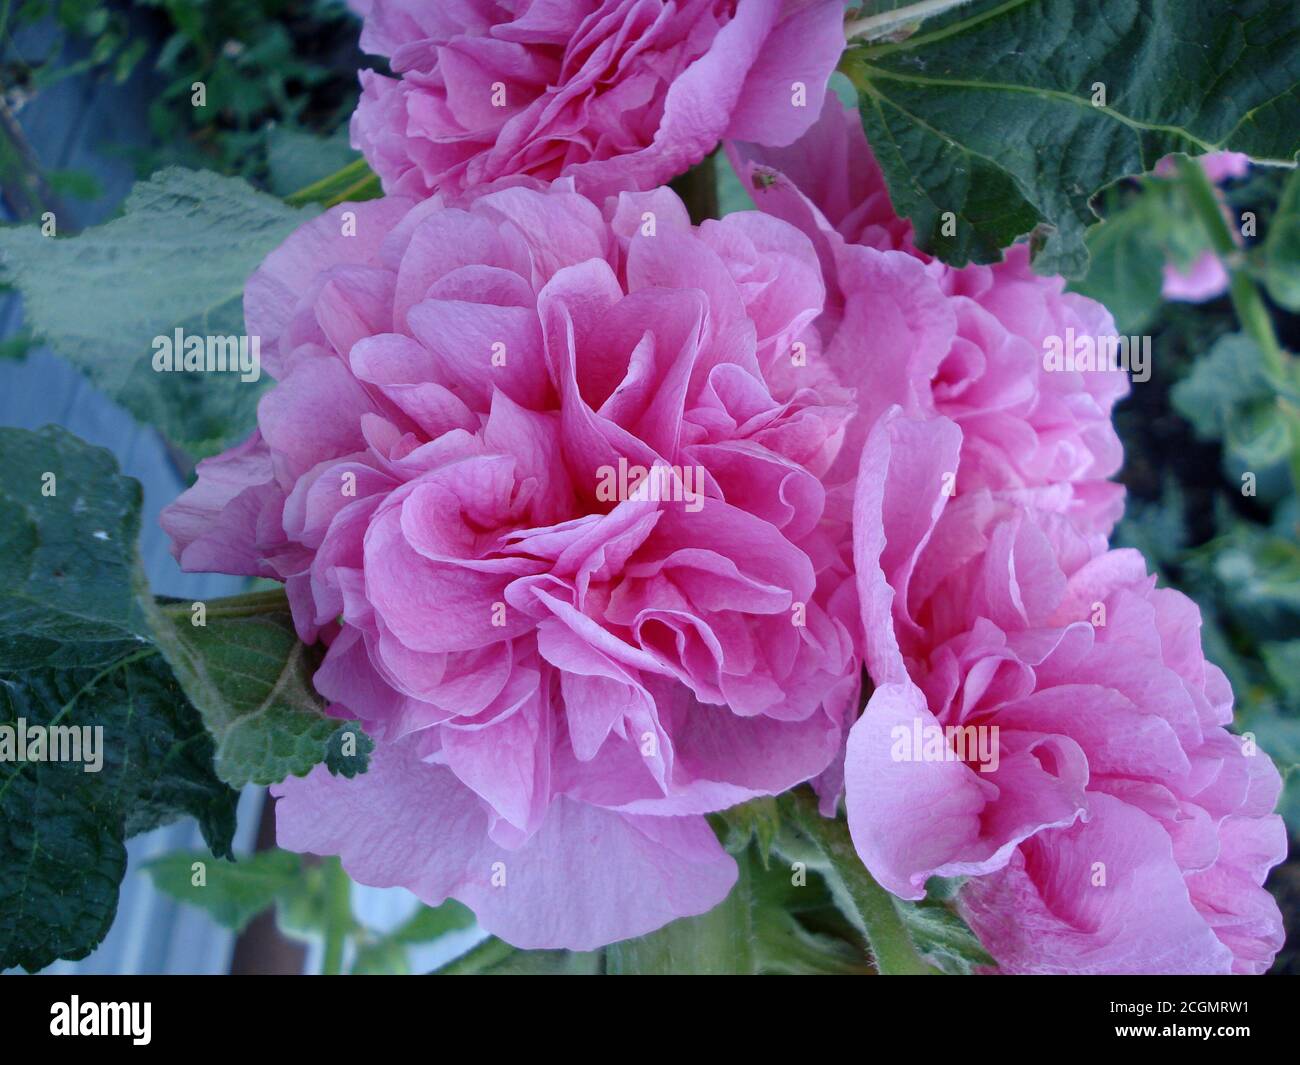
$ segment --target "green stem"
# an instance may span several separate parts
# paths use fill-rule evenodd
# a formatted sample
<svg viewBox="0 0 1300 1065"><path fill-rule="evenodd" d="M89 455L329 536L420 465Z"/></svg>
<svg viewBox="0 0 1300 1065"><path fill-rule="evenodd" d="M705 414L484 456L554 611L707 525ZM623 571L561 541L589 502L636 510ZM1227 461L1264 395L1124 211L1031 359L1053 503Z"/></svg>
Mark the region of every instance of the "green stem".
<svg viewBox="0 0 1300 1065"><path fill-rule="evenodd" d="M858 857L846 824L842 820L823 818L818 811L815 799L806 789L798 789L780 796L781 808L793 825L810 840L830 864L833 874L847 895L860 919L879 973L887 975L933 975L938 972L920 957L893 902L892 896L876 883Z"/></svg>
<svg viewBox="0 0 1300 1065"><path fill-rule="evenodd" d="M235 618L287 611L289 607L286 595L282 588L270 589L205 601L207 618ZM157 599L156 606L163 615L175 619L188 619L194 600Z"/></svg>
<svg viewBox="0 0 1300 1065"><path fill-rule="evenodd" d="M943 13L969 2L969 0L922 0L914 4L851 21L845 25L846 40L858 39L868 41L880 39L895 33L908 26Z"/></svg>
<svg viewBox="0 0 1300 1065"><path fill-rule="evenodd" d="M285 197L285 202L291 206L301 206L310 203L328 201L360 184L373 176L364 158L359 158L338 171L321 179L316 182Z"/></svg>
<svg viewBox="0 0 1300 1065"><path fill-rule="evenodd" d="M336 858L329 861L325 879L326 903L327 908L325 934L324 956L321 969L322 975L339 975L342 971L343 956L347 936L353 925L351 905L351 881Z"/></svg>
<svg viewBox="0 0 1300 1065"><path fill-rule="evenodd" d="M1245 265L1244 257L1233 235L1213 185L1199 163L1185 156L1177 158L1178 175L1190 204L1210 239L1212 247L1230 274L1229 294L1241 326L1261 352L1268 378L1278 392L1289 391L1296 378L1294 360L1280 344L1264 299ZM1287 426L1290 444L1289 465L1296 491L1300 495L1300 410L1280 393L1276 399Z"/></svg>

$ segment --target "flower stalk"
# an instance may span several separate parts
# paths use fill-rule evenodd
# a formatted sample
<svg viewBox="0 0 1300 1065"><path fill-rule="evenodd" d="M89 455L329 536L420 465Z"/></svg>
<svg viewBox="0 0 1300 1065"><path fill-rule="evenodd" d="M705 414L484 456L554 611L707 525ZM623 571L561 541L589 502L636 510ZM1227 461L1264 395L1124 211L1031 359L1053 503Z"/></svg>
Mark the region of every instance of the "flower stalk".
<svg viewBox="0 0 1300 1065"><path fill-rule="evenodd" d="M814 796L805 789L796 789L781 796L779 802L787 820L812 843L829 864L832 882L846 894L860 920L879 973L883 975L939 975L938 971L921 958L890 895L871 876L857 854L846 823L839 819L825 818L819 813Z"/></svg>

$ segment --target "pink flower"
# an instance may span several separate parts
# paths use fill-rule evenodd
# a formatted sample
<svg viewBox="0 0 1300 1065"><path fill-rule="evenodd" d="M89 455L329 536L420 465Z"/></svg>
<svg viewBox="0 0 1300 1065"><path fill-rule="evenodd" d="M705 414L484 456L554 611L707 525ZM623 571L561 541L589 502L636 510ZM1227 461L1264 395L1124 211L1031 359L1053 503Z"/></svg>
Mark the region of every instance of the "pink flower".
<svg viewBox="0 0 1300 1065"><path fill-rule="evenodd" d="M963 428L962 474L949 487L958 494L981 489L1018 490L1054 486L1061 506L1090 532L1108 533L1122 512L1123 488L1108 481L1121 465L1123 451L1110 419L1114 404L1128 392L1127 375L1097 354L1116 327L1102 304L1064 291L1063 279L1033 274L1026 246L1010 247L1002 264L953 269L915 249L910 225L896 216L856 114L831 97L810 133L789 148L773 150L746 143L728 145L734 166L760 208L803 229L816 247L827 286L826 310L815 324L822 338L823 371L854 392L859 413L842 454L841 471L853 472L866 434L885 410L896 404L911 413L941 413ZM1054 363L1049 356L1084 350L1087 343L1093 358Z"/></svg>
<svg viewBox="0 0 1300 1065"><path fill-rule="evenodd" d="M361 42L364 51L389 57L397 79L362 71L362 98L352 123L352 138L391 193L422 197L437 191L457 193L522 174L544 180L571 174L580 191L594 196L657 187L701 161L724 136L788 145L812 124L844 44L842 0L524 0L509 4L475 0L445 6L421 0L368 0Z"/></svg>
<svg viewBox="0 0 1300 1065"><path fill-rule="evenodd" d="M961 462L963 431L945 417L911 418L895 408L875 426L863 455L855 509L855 559L874 694L850 734L845 768L849 824L860 856L881 885L905 898L921 898L928 877L971 876L958 897L963 914L1004 971L1015 973L1257 973L1265 970L1282 943L1281 915L1261 883L1286 852L1285 829L1273 810L1281 783L1269 758L1229 732L1232 696L1225 676L1201 655L1197 607L1179 592L1157 588L1136 551L1106 551L1098 538L1083 536L1059 510L1048 489L1033 493L975 492L951 499L942 492L943 474Z"/></svg>
<svg viewBox="0 0 1300 1065"><path fill-rule="evenodd" d="M1165 263L1163 274L1162 296L1169 301L1203 302L1224 294L1229 286L1230 278L1222 262L1212 249L1206 249L1185 269L1170 261ZM1197 160L1211 182L1218 184L1228 180L1245 176L1249 168L1250 158L1243 153L1221 151L1204 154ZM1167 177L1176 173L1173 157L1167 156L1159 160L1154 170L1155 175Z"/></svg>
<svg viewBox="0 0 1300 1065"><path fill-rule="evenodd" d="M1115 334L1109 314L1096 302L1063 292L1062 280L1032 274L1024 247L1010 248L1002 264L954 270L916 251L909 226L896 217L856 116L829 99L816 126L788 150L729 144L732 161L760 207L808 233L827 279L826 309L815 323L823 344L813 371L853 391L858 412L831 480L857 474L851 520L865 662L876 688L862 717L851 728L843 769L851 831L865 864L886 889L919 899L930 876L972 876L960 896L962 912L1008 972L1263 971L1281 944L1280 920L1262 879L1285 852L1285 831L1271 812L1280 782L1266 755L1250 756L1227 731L1232 696L1221 673L1201 657L1196 607L1176 592L1155 589L1136 553L1106 551L1105 539L1121 510L1122 490L1108 481L1123 458L1110 411L1127 390L1125 375L1107 367L1056 366L1046 356L1056 347ZM962 759L946 757L959 741L972 743Z"/></svg>
<svg viewBox="0 0 1300 1065"><path fill-rule="evenodd" d="M487 929L520 946L587 948L646 932L721 901L737 874L701 815L821 774L842 745L841 721L857 699L858 675L826 532L823 475L835 459L849 412L771 371L820 311L824 294L813 249L794 228L754 212L694 228L671 192L625 193L600 210L564 180L545 190L513 186L457 205L388 199L336 208L299 230L251 279L244 299L250 331L263 337L264 365L280 382L259 404L259 431L242 446L200 465L198 483L163 516L182 566L283 579L301 638L329 645L314 683L338 715L360 718L378 744L369 772L351 782L318 770L277 788L280 844L339 856L360 882L406 886L433 905L451 894L472 906Z"/></svg>
<svg viewBox="0 0 1300 1065"><path fill-rule="evenodd" d="M1227 291L1230 281L1226 268L1213 250L1207 249L1199 254L1195 260L1185 269L1181 269L1173 262L1166 262L1163 268L1162 295L1166 300L1188 302L1203 302L1217 297Z"/></svg>

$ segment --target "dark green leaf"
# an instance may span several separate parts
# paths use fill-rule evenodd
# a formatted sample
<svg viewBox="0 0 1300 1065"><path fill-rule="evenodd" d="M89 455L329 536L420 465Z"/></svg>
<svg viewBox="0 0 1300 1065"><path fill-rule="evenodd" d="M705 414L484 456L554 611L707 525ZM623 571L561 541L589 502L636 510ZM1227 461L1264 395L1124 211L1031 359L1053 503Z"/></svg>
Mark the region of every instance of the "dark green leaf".
<svg viewBox="0 0 1300 1065"><path fill-rule="evenodd" d="M0 506L6 517L0 524L0 670L99 665L114 661L144 642L147 627L132 588L141 495L139 483L119 474L111 453L84 443L62 429L50 426L35 432L0 427Z"/></svg>
<svg viewBox="0 0 1300 1065"><path fill-rule="evenodd" d="M1205 439L1219 439L1249 468L1258 470L1284 458L1289 447L1288 428L1278 408L1274 390L1266 374L1263 356L1252 340L1242 334L1230 334L1219 339L1208 353L1196 361L1189 376L1174 386L1171 397L1174 408L1191 422L1198 435Z"/></svg>
<svg viewBox="0 0 1300 1065"><path fill-rule="evenodd" d="M1294 44L1300 25L1300 7L1289 0L1242 0L1226 7L1218 0L978 0L932 20L907 39L852 48L841 64L860 90L862 117L898 210L914 222L919 244L952 264L996 260L1004 247L1032 231L1040 248L1036 268L1080 278L1087 270L1086 230L1097 220L1088 201L1096 192L1122 177L1148 171L1166 153L1234 149L1263 160L1291 163L1300 147L1300 51ZM947 211L957 223L944 233Z"/></svg>
<svg viewBox="0 0 1300 1065"><path fill-rule="evenodd" d="M195 816L213 853L228 855L235 824L236 793L220 783L212 772L212 742L160 656L152 648L137 651L103 669L38 670L0 675L0 723L17 729L19 718L31 726L102 728L99 771L87 772L93 761L0 761L0 968L17 964L34 971L59 958L83 958L102 940L112 922L126 861L125 839L186 815Z"/></svg>

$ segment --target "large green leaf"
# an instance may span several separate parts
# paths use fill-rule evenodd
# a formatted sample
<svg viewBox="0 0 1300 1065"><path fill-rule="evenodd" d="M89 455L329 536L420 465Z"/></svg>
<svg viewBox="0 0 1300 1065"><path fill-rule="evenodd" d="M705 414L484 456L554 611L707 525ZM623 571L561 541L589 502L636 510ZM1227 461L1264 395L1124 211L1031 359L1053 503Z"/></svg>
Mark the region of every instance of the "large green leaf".
<svg viewBox="0 0 1300 1065"><path fill-rule="evenodd" d="M347 127L342 127L334 134L324 137L289 126L279 126L268 132L267 147L270 190L277 195L287 197L333 174L356 161L360 155L350 146Z"/></svg>
<svg viewBox="0 0 1300 1065"><path fill-rule="evenodd" d="M341 722L324 714L324 702L310 683L317 664L317 655L297 639L285 594L279 589L205 603L204 624L195 624L197 616L190 603L160 603L150 608L150 620L159 644L216 742L216 772L231 786L275 783L291 775L303 775L323 761L333 772L351 776L365 769L372 743L355 722Z"/></svg>
<svg viewBox="0 0 1300 1065"><path fill-rule="evenodd" d="M1291 162L1300 148L1300 54L1300 5L1288 0L1115 0L976 0L934 19L903 40L868 43L847 52L842 66L859 88L863 120L898 210L912 219L920 246L955 264L994 261L1013 240L1035 231L1038 269L1079 277L1087 270L1086 230L1097 220L1088 201L1098 190L1124 176L1144 172L1166 153L1234 149L1261 160Z"/></svg>
<svg viewBox="0 0 1300 1065"><path fill-rule="evenodd" d="M236 179L205 172L168 169L137 185L127 199L124 216L73 237L46 237L35 227L0 229L0 257L8 279L22 291L28 324L141 420L158 426L171 441L196 456L214 453L243 437L254 424L256 402L268 379L245 383L236 372L155 372L152 363L154 338L172 336L179 327L186 335L235 337L245 332L241 298L246 280L265 257L316 210L298 211Z"/></svg>
<svg viewBox="0 0 1300 1065"><path fill-rule="evenodd" d="M133 563L140 502L139 484L120 475L110 455L56 428L34 432L0 429L0 504L9 517L0 529L0 742L13 747L0 757L0 969L14 964L37 970L59 957L82 958L102 939L111 924L126 860L125 839L183 816L195 816L214 853L229 854L237 796L212 773L213 743L157 650L142 636L143 616L134 599ZM59 728L60 751L53 751L50 728ZM22 736L43 738L43 747L20 742Z"/></svg>
<svg viewBox="0 0 1300 1065"><path fill-rule="evenodd" d="M147 627L132 588L141 495L139 483L120 475L110 452L86 445L64 430L50 426L36 433L0 427L0 506L6 518L0 525L0 670L100 665L115 661L145 638Z"/></svg>
<svg viewBox="0 0 1300 1065"><path fill-rule="evenodd" d="M219 782L212 771L212 742L159 654L151 648L135 652L101 670L85 668L0 674L0 723L16 729L21 718L29 735L33 726L102 729L98 750L103 762L97 772L86 761L0 761L0 968L17 964L34 971L59 958L84 958L102 939L111 925L126 861L125 839L185 815L196 817L213 852L228 855L235 824L236 793Z"/></svg>

